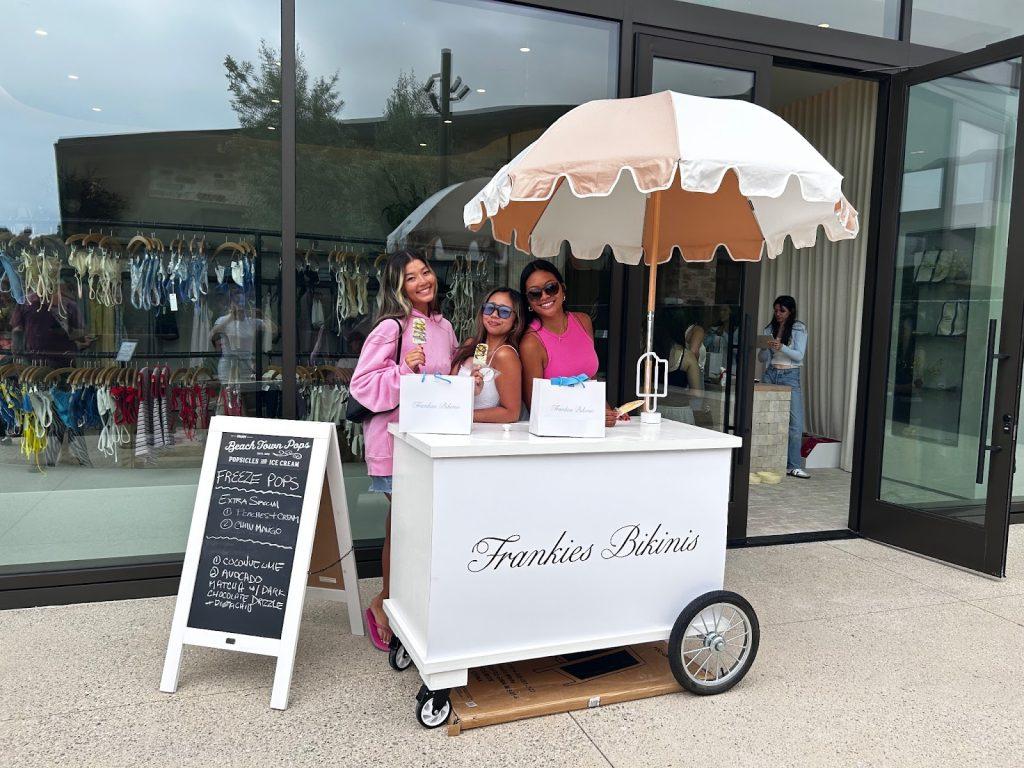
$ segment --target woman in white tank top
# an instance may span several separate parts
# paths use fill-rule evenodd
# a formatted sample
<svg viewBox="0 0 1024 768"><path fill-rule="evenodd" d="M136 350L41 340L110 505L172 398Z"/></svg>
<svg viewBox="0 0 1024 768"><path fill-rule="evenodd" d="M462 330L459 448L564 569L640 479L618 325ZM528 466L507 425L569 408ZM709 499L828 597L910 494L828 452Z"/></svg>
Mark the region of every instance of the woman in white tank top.
<svg viewBox="0 0 1024 768"><path fill-rule="evenodd" d="M471 375L479 371L477 392L474 401L474 421L482 423L508 423L518 421L521 409L522 369L518 353L518 344L526 326L521 313L521 300L517 291L503 286L491 291L483 303L478 315L476 333L460 346L454 357L452 374Z"/></svg>

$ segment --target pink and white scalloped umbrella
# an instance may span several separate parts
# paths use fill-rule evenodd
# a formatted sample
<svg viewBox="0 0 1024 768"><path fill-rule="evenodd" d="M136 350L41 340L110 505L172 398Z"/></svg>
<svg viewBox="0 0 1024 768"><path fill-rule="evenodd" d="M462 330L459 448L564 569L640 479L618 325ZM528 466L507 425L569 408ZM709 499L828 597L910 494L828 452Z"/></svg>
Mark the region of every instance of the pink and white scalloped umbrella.
<svg viewBox="0 0 1024 768"><path fill-rule="evenodd" d="M796 248L813 246L819 225L831 241L855 238L859 229L857 213L841 192L842 176L792 126L770 111L745 101L704 98L667 91L637 98L593 101L570 110L501 170L464 207L464 223L476 232L490 219L494 239L540 257L553 258L566 240L576 258L597 259L608 245L618 261L630 264L647 263L651 268L648 297L648 354L652 354L650 334L655 303L657 264L667 262L678 249L684 261L709 262L721 246L737 261L758 261L765 252L771 259L780 254L788 235Z"/></svg>

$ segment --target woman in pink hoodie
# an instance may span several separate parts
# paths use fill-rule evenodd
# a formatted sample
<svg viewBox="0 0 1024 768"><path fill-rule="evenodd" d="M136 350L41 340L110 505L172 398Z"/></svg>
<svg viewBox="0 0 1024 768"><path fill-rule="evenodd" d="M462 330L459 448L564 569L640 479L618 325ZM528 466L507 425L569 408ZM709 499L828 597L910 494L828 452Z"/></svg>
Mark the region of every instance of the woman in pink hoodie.
<svg viewBox="0 0 1024 768"><path fill-rule="evenodd" d="M388 431L388 425L398 420L400 377L404 374L435 373L450 374L457 339L450 322L441 315L437 276L424 258L410 251L402 251L389 256L381 281L380 291L381 303L375 326L363 344L358 363L350 383L351 396L374 413L364 423L365 456L371 492L385 493L390 503L392 482L393 438ZM390 509L386 518L385 537L382 553L383 589L371 602L366 614L371 640L378 649L387 650L392 634L382 605L389 593L390 547ZM415 334L416 319L422 319L426 337Z"/></svg>

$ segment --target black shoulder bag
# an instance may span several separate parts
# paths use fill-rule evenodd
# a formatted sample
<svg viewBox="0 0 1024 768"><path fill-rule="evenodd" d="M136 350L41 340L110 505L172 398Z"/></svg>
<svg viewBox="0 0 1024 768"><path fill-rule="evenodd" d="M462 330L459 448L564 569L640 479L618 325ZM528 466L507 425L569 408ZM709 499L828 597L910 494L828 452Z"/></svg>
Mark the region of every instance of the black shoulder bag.
<svg viewBox="0 0 1024 768"><path fill-rule="evenodd" d="M361 423L368 418L377 412L366 407L357 401L350 391L349 393L345 417L347 421L355 423ZM401 352L404 329L400 321L396 318L392 318L398 324L399 332L396 346L395 361L400 366ZM396 409L389 409L389 411L381 411L381 413L389 412Z"/></svg>

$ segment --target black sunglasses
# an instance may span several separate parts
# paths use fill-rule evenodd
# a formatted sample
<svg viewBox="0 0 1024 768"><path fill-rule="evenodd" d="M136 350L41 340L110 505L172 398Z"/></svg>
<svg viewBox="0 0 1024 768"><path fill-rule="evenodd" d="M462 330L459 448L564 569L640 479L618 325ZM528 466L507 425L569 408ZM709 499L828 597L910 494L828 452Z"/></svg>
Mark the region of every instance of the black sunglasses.
<svg viewBox="0 0 1024 768"><path fill-rule="evenodd" d="M545 295L552 297L557 295L561 289L560 283L554 281L550 281L541 288L532 288L527 291L527 296L530 301L536 301L540 299Z"/></svg>
<svg viewBox="0 0 1024 768"><path fill-rule="evenodd" d="M486 316L490 316L496 312L501 320L509 319L513 314L513 308L503 305L498 305L493 302L487 302L482 305L482 313Z"/></svg>

